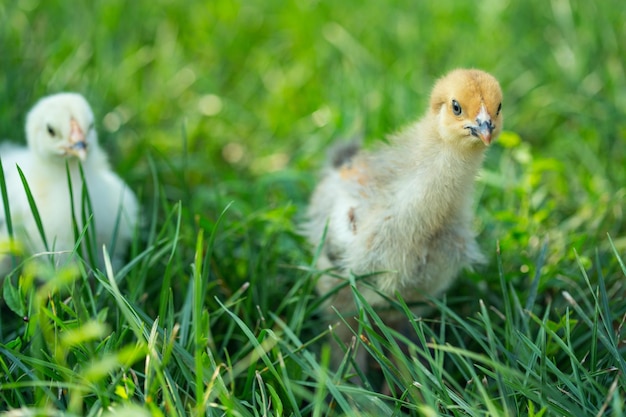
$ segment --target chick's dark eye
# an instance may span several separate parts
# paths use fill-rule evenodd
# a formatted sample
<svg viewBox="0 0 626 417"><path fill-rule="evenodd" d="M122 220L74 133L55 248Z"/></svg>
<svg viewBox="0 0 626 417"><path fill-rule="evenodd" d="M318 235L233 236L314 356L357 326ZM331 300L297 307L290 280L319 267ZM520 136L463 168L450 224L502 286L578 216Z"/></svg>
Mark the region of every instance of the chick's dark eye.
<svg viewBox="0 0 626 417"><path fill-rule="evenodd" d="M499 115L501 111L502 105L501 103L500 103L497 109L496 115Z"/></svg>
<svg viewBox="0 0 626 417"><path fill-rule="evenodd" d="M462 113L462 109L460 105L457 100L452 100L452 110L454 114L455 115L457 116L461 114Z"/></svg>
<svg viewBox="0 0 626 417"><path fill-rule="evenodd" d="M56 134L54 129L49 125L45 126L47 127L47 131L51 137L54 137Z"/></svg>

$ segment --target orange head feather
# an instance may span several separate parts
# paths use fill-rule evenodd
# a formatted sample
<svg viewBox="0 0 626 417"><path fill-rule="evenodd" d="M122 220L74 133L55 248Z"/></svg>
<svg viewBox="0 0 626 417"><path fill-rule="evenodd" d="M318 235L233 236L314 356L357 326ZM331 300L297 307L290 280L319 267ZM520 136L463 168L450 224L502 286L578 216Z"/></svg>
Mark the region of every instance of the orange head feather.
<svg viewBox="0 0 626 417"><path fill-rule="evenodd" d="M482 144L487 146L501 133L503 120L501 111L502 99L502 92L498 81L491 75L483 71L474 69L458 69L452 71L437 81L431 94L430 105L431 115L435 115L438 119L438 125L441 138L446 141L459 143L463 146L475 147Z"/></svg>

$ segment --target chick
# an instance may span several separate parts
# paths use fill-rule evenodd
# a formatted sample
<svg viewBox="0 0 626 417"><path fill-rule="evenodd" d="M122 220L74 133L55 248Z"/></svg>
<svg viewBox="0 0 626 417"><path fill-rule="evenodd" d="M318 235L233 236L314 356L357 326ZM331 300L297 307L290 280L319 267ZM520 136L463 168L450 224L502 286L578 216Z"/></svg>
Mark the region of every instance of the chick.
<svg viewBox="0 0 626 417"><path fill-rule="evenodd" d="M61 93L42 98L29 112L26 119L26 135L28 147L22 147L6 144L0 147L0 155L5 175L10 211L16 239L22 242L28 252L35 254L49 250L58 253L70 253L76 244L72 220L74 214L81 232L84 226L83 220L93 222L91 231L95 233L96 251L101 252L102 244L106 244L114 264L119 266L134 232L138 217L138 204L135 195L119 177L111 171L106 155L99 145L94 123L94 116L88 103L81 95L73 93ZM22 170L31 192L42 222L46 244L40 235L17 166ZM0 202L0 240L8 240L8 231L4 205ZM85 209L83 183L80 171L81 165L93 213ZM67 256L59 255L55 260L62 261ZM70 193L70 182L73 196L72 200Z"/></svg>
<svg viewBox="0 0 626 417"><path fill-rule="evenodd" d="M402 314L383 307L390 306L384 295L393 298L398 292L408 304L422 300L427 296L436 296L449 287L461 269L485 261L472 230L472 201L475 178L483 160L485 151L501 131L503 122L501 111L502 93L498 81L488 73L473 69L456 69L437 81L431 93L428 110L420 120L389 139L391 143L372 152L361 151L352 143L336 149L328 167L311 198L304 233L312 245L319 245L327 229L317 267L322 271L334 267L337 274L345 276L350 272L358 276L375 274L368 278L369 286L357 283L360 292L371 305L378 309L382 319L392 327L401 327ZM317 284L317 292L322 296L337 291L325 303L329 319L336 318L333 307L349 321L358 314L349 285L336 290L345 280L327 274L321 276ZM341 325L335 332L346 343L350 341L353 332Z"/></svg>

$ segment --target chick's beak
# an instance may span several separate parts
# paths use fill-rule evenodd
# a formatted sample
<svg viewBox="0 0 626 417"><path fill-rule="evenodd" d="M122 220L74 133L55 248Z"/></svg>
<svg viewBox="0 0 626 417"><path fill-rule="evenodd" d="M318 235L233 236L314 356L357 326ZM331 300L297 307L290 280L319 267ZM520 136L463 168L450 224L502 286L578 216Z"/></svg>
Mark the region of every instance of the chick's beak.
<svg viewBox="0 0 626 417"><path fill-rule="evenodd" d="M70 130L69 139L70 145L67 149L67 153L74 156L78 157L81 161L85 160L87 153L87 145L85 135L78 123L74 118L71 118L70 123Z"/></svg>
<svg viewBox="0 0 626 417"><path fill-rule="evenodd" d="M483 120L477 119L477 127L472 130L472 134L479 137L483 142L487 146L489 146L492 140L492 133L494 129L494 125L490 119Z"/></svg>

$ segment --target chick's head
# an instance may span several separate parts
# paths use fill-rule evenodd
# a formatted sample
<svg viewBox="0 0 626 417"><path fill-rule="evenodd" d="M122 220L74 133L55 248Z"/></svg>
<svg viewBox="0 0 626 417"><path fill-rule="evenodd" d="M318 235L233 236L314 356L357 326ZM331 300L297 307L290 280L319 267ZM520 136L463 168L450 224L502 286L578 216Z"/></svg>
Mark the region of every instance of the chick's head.
<svg viewBox="0 0 626 417"><path fill-rule="evenodd" d="M449 73L437 81L431 94L430 109L437 119L437 126L440 136L443 140L465 148L483 148L488 145L501 133L503 121L501 109L502 105L502 92L498 81L491 75L483 71L472 69L458 69Z"/></svg>
<svg viewBox="0 0 626 417"><path fill-rule="evenodd" d="M63 161L67 158L77 158L83 161L87 158L91 147L97 146L97 137L94 125L94 116L88 103L82 95L74 93L60 93L43 98L37 102L28 114L26 120L26 135L29 147L40 157L50 160L56 160Z"/></svg>

